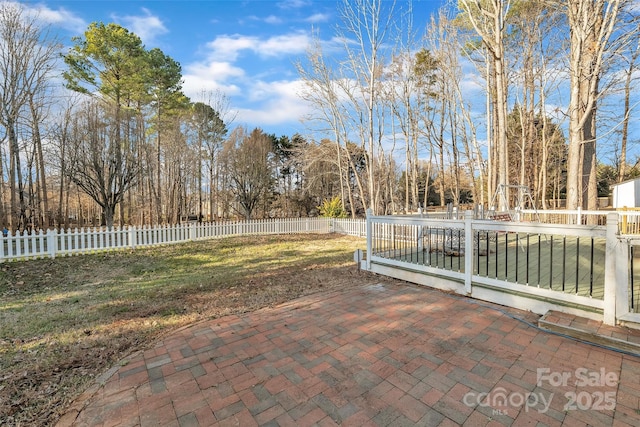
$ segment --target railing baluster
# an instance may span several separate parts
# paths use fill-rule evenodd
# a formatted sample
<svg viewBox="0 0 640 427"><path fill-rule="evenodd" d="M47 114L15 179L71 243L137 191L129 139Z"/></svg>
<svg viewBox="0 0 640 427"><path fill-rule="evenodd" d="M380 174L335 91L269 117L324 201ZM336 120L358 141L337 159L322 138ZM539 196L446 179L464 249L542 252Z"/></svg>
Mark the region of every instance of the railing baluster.
<svg viewBox="0 0 640 427"><path fill-rule="evenodd" d="M450 269L453 270L453 229L449 228L449 240L451 247L449 252L450 252L449 260L450 262ZM445 263L445 269L446 267L446 261ZM445 254L446 256L446 251Z"/></svg>
<svg viewBox="0 0 640 427"><path fill-rule="evenodd" d="M593 297L593 282L594 276L593 272L594 266L594 239L592 236L591 240L591 244L590 263L590 281L589 292L589 296Z"/></svg>
<svg viewBox="0 0 640 427"><path fill-rule="evenodd" d="M458 245L457 249L458 255L458 271L462 270L461 269L461 257L462 259L461 250L461 230L459 229L457 230L458 236ZM472 256L470 253L468 256Z"/></svg>
<svg viewBox="0 0 640 427"><path fill-rule="evenodd" d="M495 276L496 280L498 278L499 260L499 242L498 233L496 230L495 237L495 255L496 253L495 260Z"/></svg>
<svg viewBox="0 0 640 427"><path fill-rule="evenodd" d="M518 283L518 270L519 264L518 266L519 258L519 235L520 234L516 233L515 238L515 261L516 265L515 270L515 283Z"/></svg>
<svg viewBox="0 0 640 427"><path fill-rule="evenodd" d="M562 290L564 293L565 289L566 269L566 236L563 236L563 246L562 267Z"/></svg>
<svg viewBox="0 0 640 427"><path fill-rule="evenodd" d="M508 280L508 238L509 234L507 233L504 234L505 238L505 275L504 280Z"/></svg>
<svg viewBox="0 0 640 427"><path fill-rule="evenodd" d="M631 306L631 312L636 312L635 308L634 287L634 246L629 243L630 247L629 254L630 252L630 260L629 264L630 272L629 276L630 278L630 284L631 290L630 288Z"/></svg>
<svg viewBox="0 0 640 427"><path fill-rule="evenodd" d="M428 227L429 237L428 249L429 255L429 264L427 265L431 265L432 263L432 227Z"/></svg>
<svg viewBox="0 0 640 427"><path fill-rule="evenodd" d="M474 236L478 236L475 239L476 246L475 251L476 249L476 274L480 276L480 231L474 231Z"/></svg>
<svg viewBox="0 0 640 427"><path fill-rule="evenodd" d="M580 240L578 236L576 239L576 269L575 288L575 292L577 295L579 291L578 287L579 285L579 278L580 252Z"/></svg>
<svg viewBox="0 0 640 427"><path fill-rule="evenodd" d="M550 238L550 254L549 269L550 267L549 274L549 289L553 289L552 283L553 273L553 259L554 261L553 252L553 235L551 235Z"/></svg>
<svg viewBox="0 0 640 427"><path fill-rule="evenodd" d="M537 280L537 286L540 287L541 281L541 236L542 235L538 234L538 253L537 272L538 277Z"/></svg>
<svg viewBox="0 0 640 427"><path fill-rule="evenodd" d="M486 262L485 277L489 277L489 273L490 249L490 243L489 232L487 229L486 234Z"/></svg>
<svg viewBox="0 0 640 427"><path fill-rule="evenodd" d="M415 263L419 265L420 247L420 226L416 226L414 232L415 230L415 241L416 245L415 249L416 253L416 259Z"/></svg>
<svg viewBox="0 0 640 427"><path fill-rule="evenodd" d="M529 261L530 241L530 235L531 234L527 233L526 240L526 277L525 282L526 280L526 285L529 285Z"/></svg>

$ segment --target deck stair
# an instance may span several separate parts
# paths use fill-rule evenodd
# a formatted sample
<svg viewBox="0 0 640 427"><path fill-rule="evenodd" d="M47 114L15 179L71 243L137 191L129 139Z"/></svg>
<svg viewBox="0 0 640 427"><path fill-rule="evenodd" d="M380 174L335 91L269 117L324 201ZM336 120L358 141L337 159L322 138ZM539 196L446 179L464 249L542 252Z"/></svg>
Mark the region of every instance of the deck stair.
<svg viewBox="0 0 640 427"><path fill-rule="evenodd" d="M610 348L640 357L640 330L631 328L624 326L614 326L604 325L603 322L557 311L549 311L539 319L538 326L543 329L556 333L564 335L599 346Z"/></svg>

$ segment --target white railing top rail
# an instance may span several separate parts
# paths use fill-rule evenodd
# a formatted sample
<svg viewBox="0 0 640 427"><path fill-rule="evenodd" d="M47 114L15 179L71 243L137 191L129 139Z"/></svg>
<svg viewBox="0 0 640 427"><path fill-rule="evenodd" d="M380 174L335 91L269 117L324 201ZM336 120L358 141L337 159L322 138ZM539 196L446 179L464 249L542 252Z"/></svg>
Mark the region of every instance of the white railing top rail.
<svg viewBox="0 0 640 427"><path fill-rule="evenodd" d="M374 223L403 224L424 225L428 223L430 225L440 227L463 228L465 223L464 220L452 219L439 219L416 216L370 216L369 219Z"/></svg>
<svg viewBox="0 0 640 427"><path fill-rule="evenodd" d="M568 235L580 237L606 237L606 226L598 225L564 224L538 223L531 222L503 221L498 221L490 219L472 219L471 223L473 230L479 230L528 233L535 234L543 234ZM408 225L450 228L464 228L465 220L456 220L423 218L418 216L370 216L371 223L381 224Z"/></svg>
<svg viewBox="0 0 640 427"><path fill-rule="evenodd" d="M490 220L473 220L472 225L473 229L484 230L525 233L547 235L568 235L580 237L606 237L606 226L598 225L564 224L538 223L529 223L509 222Z"/></svg>
<svg viewBox="0 0 640 427"><path fill-rule="evenodd" d="M528 209L523 209L519 212L530 214L550 214L573 215L606 215L612 212L619 212L615 210L584 210L580 208L575 210L559 209L546 209L542 210Z"/></svg>

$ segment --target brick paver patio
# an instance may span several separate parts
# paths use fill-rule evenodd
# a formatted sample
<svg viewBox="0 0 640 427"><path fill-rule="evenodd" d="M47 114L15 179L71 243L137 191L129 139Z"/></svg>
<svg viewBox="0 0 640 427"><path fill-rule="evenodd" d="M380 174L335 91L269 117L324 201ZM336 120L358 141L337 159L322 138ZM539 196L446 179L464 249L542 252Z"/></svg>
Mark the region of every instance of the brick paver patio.
<svg viewBox="0 0 640 427"><path fill-rule="evenodd" d="M392 283L354 287L342 291L311 295L277 307L196 324L172 334L153 349L134 356L103 376L102 384L86 392L60 421L59 426L249 426L262 425L285 426L337 425L354 426L488 426L492 425L573 426L640 426L640 357L592 346L540 330L534 326L539 316L415 286Z"/></svg>

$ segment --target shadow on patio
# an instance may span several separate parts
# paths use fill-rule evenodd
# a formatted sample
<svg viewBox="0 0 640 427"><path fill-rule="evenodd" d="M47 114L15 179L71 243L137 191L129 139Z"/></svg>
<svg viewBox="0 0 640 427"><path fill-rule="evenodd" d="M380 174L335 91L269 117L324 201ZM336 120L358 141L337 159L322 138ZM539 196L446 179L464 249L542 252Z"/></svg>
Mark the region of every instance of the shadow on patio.
<svg viewBox="0 0 640 427"><path fill-rule="evenodd" d="M377 285L357 286L345 290L311 295L276 307L199 323L173 333L151 350L135 355L109 371L74 404L58 425L202 425L346 425L411 426L466 425L472 426L524 424L565 425L638 425L640 421L640 358L544 332L536 326L540 316L387 279Z"/></svg>

